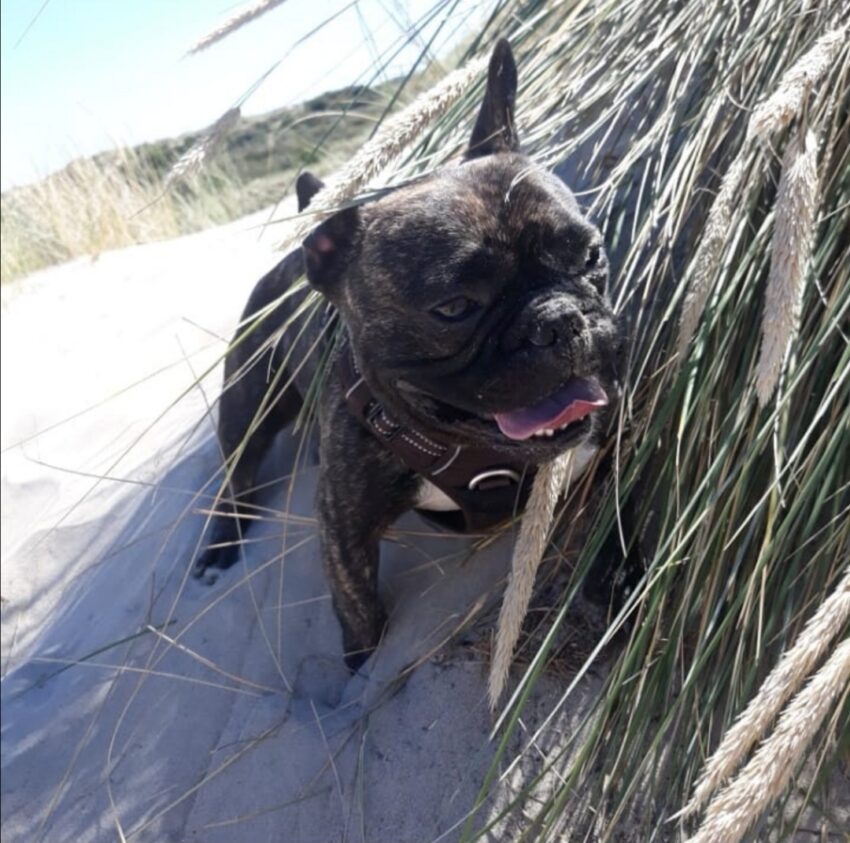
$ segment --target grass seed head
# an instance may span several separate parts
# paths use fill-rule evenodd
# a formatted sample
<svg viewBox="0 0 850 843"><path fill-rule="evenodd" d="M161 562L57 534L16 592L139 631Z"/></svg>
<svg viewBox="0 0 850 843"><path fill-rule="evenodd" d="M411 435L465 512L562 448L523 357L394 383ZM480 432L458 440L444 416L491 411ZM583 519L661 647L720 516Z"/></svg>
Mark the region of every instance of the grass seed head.
<svg viewBox="0 0 850 843"><path fill-rule="evenodd" d="M752 115L749 125L749 134L766 142L775 133L789 125L801 111L806 97L811 88L817 84L830 68L844 43L848 28L846 23L833 29L821 36L808 52L804 55L784 74L774 92L756 108Z"/></svg>
<svg viewBox="0 0 850 843"><path fill-rule="evenodd" d="M756 376L756 387L760 404L764 406L769 402L778 382L787 350L798 331L806 276L810 264L818 194L817 141L813 132L809 130L795 137L789 144L783 159L781 176L777 194L769 276L765 299L761 333L762 341Z"/></svg>
<svg viewBox="0 0 850 843"><path fill-rule="evenodd" d="M710 210L694 260L689 288L685 296L680 322L677 346L679 361L684 359L704 311L723 250L727 240L733 214L739 195L745 169L744 152L741 151L730 166L722 181L720 189Z"/></svg>
<svg viewBox="0 0 850 843"><path fill-rule="evenodd" d="M204 50L223 39L246 24L251 22L284 2L284 0L259 0L242 8L203 36L188 50L187 55L192 55Z"/></svg>
<svg viewBox="0 0 850 843"><path fill-rule="evenodd" d="M694 790L693 796L684 813L688 814L697 812L738 767L747 754L779 713L783 705L795 694L823 656L834 639L850 619L850 568L831 596L820 606L790 650L786 652L755 695L735 724L726 731L718 748L707 762Z"/></svg>
<svg viewBox="0 0 850 843"><path fill-rule="evenodd" d="M806 686L791 702L781 716L776 727L743 770L718 796L707 808L705 819L697 832L687 843L739 843L761 814L785 789L817 732L827 717L834 702L846 688L850 677L850 639L845 639L836 648L832 655Z"/></svg>
<svg viewBox="0 0 850 843"><path fill-rule="evenodd" d="M570 451L538 469L523 518L519 536L513 552L511 573L498 618L495 652L490 670L488 691L491 710L495 709L506 683L514 651L529 604L537 571L542 560L553 521L554 510L558 498L570 481L575 453Z"/></svg>
<svg viewBox="0 0 850 843"><path fill-rule="evenodd" d="M193 146L177 160L165 178L165 187L168 188L178 181L197 173L211 157L225 135L235 126L241 115L241 108L235 107L225 112Z"/></svg>

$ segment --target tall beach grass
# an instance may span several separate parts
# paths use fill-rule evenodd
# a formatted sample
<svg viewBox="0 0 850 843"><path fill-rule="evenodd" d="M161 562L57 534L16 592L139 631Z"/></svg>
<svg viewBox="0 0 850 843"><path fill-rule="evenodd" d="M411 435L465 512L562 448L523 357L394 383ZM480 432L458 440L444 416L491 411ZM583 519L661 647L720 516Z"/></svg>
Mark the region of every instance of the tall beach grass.
<svg viewBox="0 0 850 843"><path fill-rule="evenodd" d="M219 163L196 179L182 184L179 190L166 190L161 175L132 150L126 149L110 155L108 159L79 158L60 171L40 181L4 192L0 201L0 225L2 229L2 249L0 253L0 276L5 283L40 269L81 256L95 256L102 252L135 244L174 237L228 221L244 212L247 204L245 192L234 175Z"/></svg>
<svg viewBox="0 0 850 843"><path fill-rule="evenodd" d="M474 67L496 36L509 35L520 64L519 127L525 150L539 163L564 172L605 234L614 269L612 297L630 333L620 413L610 439L613 473L601 478L604 505L587 515L590 529L543 644L524 670L514 675L497 723L498 754L463 830L462 840L481 839L521 810L529 821L523 840L617 840L637 829L641 841L680 840L698 832L700 814L683 812L704 762L820 606L834 592L850 560L850 243L850 60L843 3L784 0L671 4L666 2L557 2L495 3L489 22L460 63ZM590 658L564 690L563 705L586 671L605 665L608 679L592 714L502 810L486 814L489 797L522 761L505 755L561 625L570 623L571 607L612 535L626 550L641 543L647 566ZM789 755L790 774L764 783L769 799L751 803L752 813L731 839L792 839L803 825L836 828L827 785L850 741L844 665L830 667L831 695ZM420 133L402 137L382 171L336 187L335 200L368 193L369 184L398 184L459 154L478 105L481 83L464 86ZM559 516L568 524L575 514L567 500L547 525L549 506L535 508L549 537L547 552L557 556ZM767 292L772 262L794 302L779 325L775 293ZM780 723L788 734L806 675L782 691L790 704ZM780 360L764 361L761 336L777 335ZM770 735L772 716L754 742ZM795 253L790 263L777 253L780 247ZM530 735L525 750L534 755L536 735ZM797 227L793 244L781 233Z"/></svg>

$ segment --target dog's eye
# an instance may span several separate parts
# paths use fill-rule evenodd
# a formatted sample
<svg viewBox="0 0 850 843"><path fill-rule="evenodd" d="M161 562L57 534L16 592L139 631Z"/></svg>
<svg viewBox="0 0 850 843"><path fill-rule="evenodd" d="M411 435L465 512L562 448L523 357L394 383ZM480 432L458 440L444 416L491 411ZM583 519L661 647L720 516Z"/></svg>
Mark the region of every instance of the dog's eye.
<svg viewBox="0 0 850 843"><path fill-rule="evenodd" d="M443 303L431 309L431 312L441 319L449 321L460 321L470 316L479 309L478 303L464 296L458 296Z"/></svg>
<svg viewBox="0 0 850 843"><path fill-rule="evenodd" d="M599 263L601 255L601 250L599 245L593 245L589 247L586 259L585 266L586 269L594 269Z"/></svg>

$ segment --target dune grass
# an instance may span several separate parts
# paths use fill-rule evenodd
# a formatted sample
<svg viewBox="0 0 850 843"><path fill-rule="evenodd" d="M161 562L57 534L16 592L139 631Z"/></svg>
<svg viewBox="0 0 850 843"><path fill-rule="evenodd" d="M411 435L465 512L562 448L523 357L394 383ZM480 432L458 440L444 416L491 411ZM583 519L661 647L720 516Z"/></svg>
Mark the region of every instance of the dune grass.
<svg viewBox="0 0 850 843"><path fill-rule="evenodd" d="M631 334L620 413L608 443L614 471L602 478L604 506L586 514L590 528L543 644L513 681L496 725L497 754L461 834L463 840L482 839L510 815L528 818L521 840L685 840L698 833L701 815L683 813L708 758L845 575L850 557L850 252L850 52L844 39L816 80L806 80L796 105L781 101L781 121L761 139L747 130L753 114L776 93L794 65L842 22L842 3L783 0L673 4L659 0L598 3L502 0L493 4L489 22L458 61L464 67L487 55L494 36L509 35L520 63L519 127L525 150L539 163L567 171L592 217L602 226L615 269L611 295ZM608 678L593 711L498 812L487 814L488 797L522 760L506 753L557 637L602 548L612 535L626 548L642 541L648 568L590 657L564 689L562 705L587 671L604 664ZM804 821L825 835L841 833L826 784L850 749L850 702L842 666L832 663L848 649L839 643L850 631L844 623L806 669L828 668L809 685L796 674L777 710L790 777L760 781L771 791L726 839L793 840ZM783 343L777 382L761 403L756 387L785 155L796 138L813 132L818 189L799 284L799 310ZM349 191L368 192L371 177L396 184L458 155L482 94L480 82L463 86L442 109L403 140L383 169ZM797 735L789 721L817 688L828 686L832 696ZM554 555L576 509L570 499L557 511L547 551ZM761 723L724 779L747 761L776 718ZM682 340L682 307L700 299ZM533 734L524 743L528 754L537 753Z"/></svg>
<svg viewBox="0 0 850 843"><path fill-rule="evenodd" d="M178 236L221 224L275 204L291 190L299 171L307 165L323 175L344 163L358 148L389 109L405 103L413 93L429 83L431 76L422 72L402 86L397 82L373 84L379 73L364 84L323 94L303 103L261 115L241 116L236 108L226 112L223 130L203 162L188 157L201 149L211 130L204 129L173 138L114 150L74 160L65 168L35 183L5 191L0 198L2 245L0 252L0 278L4 284L37 270L82 256L95 256L104 251Z"/></svg>
<svg viewBox="0 0 850 843"><path fill-rule="evenodd" d="M39 182L5 192L2 196L2 261L0 275L4 283L42 268L83 255L95 256L103 251L176 236L228 221L244 211L245 196L234 176L220 165L177 191L164 191L161 179L134 151L129 149L121 151L106 161L89 158L78 159L59 172Z"/></svg>
<svg viewBox="0 0 850 843"><path fill-rule="evenodd" d="M525 150L539 162L568 172L594 219L603 227L615 270L611 295L631 334L619 420L610 437L615 474L604 479L607 503L597 511L550 633L521 678L498 721L499 752L481 791L479 807L520 759L504 757L560 625L570 623L570 607L611 534L626 548L642 540L648 570L577 677L564 691L565 700L596 660L609 668L605 691L588 721L498 815L486 817L472 810L461 839L480 839L517 810L531 818L524 840L615 839L628 827L644 841L686 839L697 831L700 816L681 813L708 755L824 600L834 591L850 559L850 356L846 326L850 304L850 193L850 59L839 1L809 6L796 0L670 4L663 2L589 3L496 3L490 24L470 48L466 63L485 55L493 36L509 34L520 62L519 124ZM848 693L844 685L794 748L792 771L727 839L791 839L805 820L835 829L824 786L850 740ZM381 172L381 182L399 183L458 154L478 104L481 85L471 84ZM772 262L793 300L776 336L776 294L765 295ZM793 198L785 186L792 168L809 173L807 190ZM769 341L772 373L766 390L762 344ZM554 773L557 783L542 800L536 788ZM805 136L805 161L795 158L795 137ZM792 216L799 229L790 243L786 233ZM806 677L798 677L787 696L794 699ZM575 515L569 501L562 510L566 526ZM776 257L778 247L793 251L792 259ZM679 328L684 301L689 323ZM351 194L337 185L336 200Z"/></svg>

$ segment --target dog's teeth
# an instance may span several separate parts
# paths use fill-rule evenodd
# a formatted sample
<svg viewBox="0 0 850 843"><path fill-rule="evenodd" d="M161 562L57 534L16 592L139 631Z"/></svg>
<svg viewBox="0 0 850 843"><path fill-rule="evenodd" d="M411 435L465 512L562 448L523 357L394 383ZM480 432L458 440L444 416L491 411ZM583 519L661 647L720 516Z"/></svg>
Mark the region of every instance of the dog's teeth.
<svg viewBox="0 0 850 843"><path fill-rule="evenodd" d="M532 434L534 438L549 437L553 436L555 431L552 429L540 429Z"/></svg>

